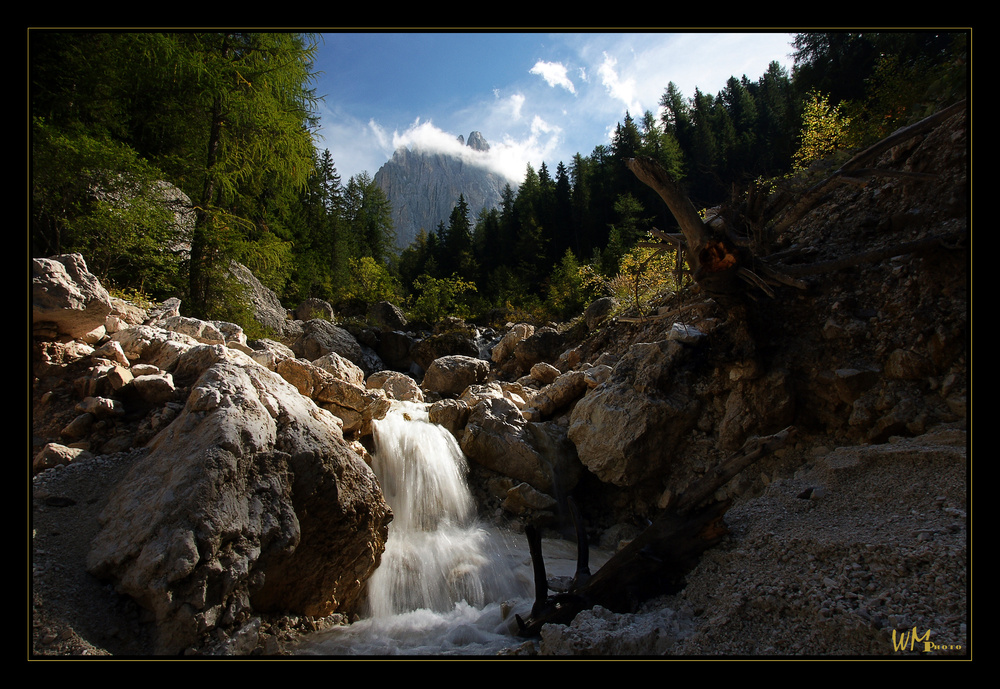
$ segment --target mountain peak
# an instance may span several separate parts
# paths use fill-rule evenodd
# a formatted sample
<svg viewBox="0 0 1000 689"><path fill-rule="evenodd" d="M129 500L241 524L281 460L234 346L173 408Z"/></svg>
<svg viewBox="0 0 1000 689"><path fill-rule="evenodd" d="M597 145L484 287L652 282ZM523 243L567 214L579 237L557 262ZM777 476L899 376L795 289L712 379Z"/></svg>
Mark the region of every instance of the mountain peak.
<svg viewBox="0 0 1000 689"><path fill-rule="evenodd" d="M420 230L433 231L439 223L446 222L460 195L464 198L474 216L483 208L498 207L507 181L498 175L461 157L439 153L429 153L401 148L376 173L374 180L385 193L393 208L393 223L396 233L397 247L401 249L408 247ZM469 134L467 145L463 136L459 135L457 139L461 144L479 152L489 151L489 144L480 132L474 131Z"/></svg>
<svg viewBox="0 0 1000 689"><path fill-rule="evenodd" d="M490 147L487 141L479 131L474 131L470 133L467 146L475 150L483 152L489 151Z"/></svg>

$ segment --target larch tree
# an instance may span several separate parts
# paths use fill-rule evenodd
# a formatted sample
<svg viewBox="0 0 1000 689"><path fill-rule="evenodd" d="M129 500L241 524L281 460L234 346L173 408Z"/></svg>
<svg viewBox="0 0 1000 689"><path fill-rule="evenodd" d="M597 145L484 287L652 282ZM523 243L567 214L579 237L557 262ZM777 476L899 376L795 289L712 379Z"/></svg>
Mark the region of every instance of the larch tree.
<svg viewBox="0 0 1000 689"><path fill-rule="evenodd" d="M253 214L274 195L304 186L312 167L314 144L312 136L314 93L308 85L313 78L312 61L316 47L306 36L290 33L193 33L162 35L173 58L174 73L187 83L195 97L188 115L201 127L200 188L195 190L197 217L191 243L189 286L192 311L203 316L210 310L211 301L221 293L221 280L228 272L228 261L238 255L253 227Z"/></svg>

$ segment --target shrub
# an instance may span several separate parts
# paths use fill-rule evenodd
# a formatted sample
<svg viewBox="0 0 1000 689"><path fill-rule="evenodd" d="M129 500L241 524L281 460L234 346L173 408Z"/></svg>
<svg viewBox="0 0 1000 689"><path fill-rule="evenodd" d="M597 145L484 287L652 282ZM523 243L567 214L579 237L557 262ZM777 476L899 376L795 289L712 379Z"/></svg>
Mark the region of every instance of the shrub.
<svg viewBox="0 0 1000 689"><path fill-rule="evenodd" d="M411 297L409 308L411 319L426 321L433 324L448 316L467 318L471 316L471 311L465 297L476 292L476 284L464 280L454 274L449 278L436 278L423 273L413 283L415 295Z"/></svg>
<svg viewBox="0 0 1000 689"><path fill-rule="evenodd" d="M851 119L843 114L838 106L831 106L826 96L814 91L807 96L803 114L803 124L800 147L793 156L793 169L798 170L805 169L814 161L828 157L838 150L849 147L853 144L850 129Z"/></svg>

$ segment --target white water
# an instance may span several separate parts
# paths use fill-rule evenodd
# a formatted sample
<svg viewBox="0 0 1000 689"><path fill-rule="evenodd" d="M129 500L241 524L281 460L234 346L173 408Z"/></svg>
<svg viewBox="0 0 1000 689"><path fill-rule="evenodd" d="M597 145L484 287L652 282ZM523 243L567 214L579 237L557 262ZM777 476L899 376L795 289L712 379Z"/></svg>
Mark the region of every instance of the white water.
<svg viewBox="0 0 1000 689"><path fill-rule="evenodd" d="M374 424L375 449L373 466L394 516L380 566L368 583L369 612L365 619L315 635L298 650L305 655L488 655L524 641L514 635L514 611L525 616L531 605L532 587L530 557L524 536L502 533L477 522L473 500L465 480L466 460L453 436L441 427L429 422L424 405L397 402L386 418Z"/></svg>

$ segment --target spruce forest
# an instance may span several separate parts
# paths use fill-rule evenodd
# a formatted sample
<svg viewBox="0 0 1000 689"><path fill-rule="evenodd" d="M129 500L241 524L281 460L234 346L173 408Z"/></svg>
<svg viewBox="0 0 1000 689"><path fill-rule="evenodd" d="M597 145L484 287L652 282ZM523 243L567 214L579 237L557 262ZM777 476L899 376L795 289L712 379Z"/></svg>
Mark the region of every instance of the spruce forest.
<svg viewBox="0 0 1000 689"><path fill-rule="evenodd" d="M330 302L343 317L362 316L369 305L386 299L404 308L411 320L431 325L446 315L497 325L509 320L564 321L578 316L591 300L607 295L640 310L647 300L683 288L685 277L675 254L650 247L651 232L674 232L677 224L660 198L628 169L626 161L640 154L658 161L700 210L738 205L747 195L804 189L825 168L902 127L966 96L968 37L966 31L816 32L795 34L791 75L776 62L762 75L733 75L719 93L681 93L673 82L664 85L658 112L623 113L611 140L568 160L529 165L518 187L506 187L501 207L475 213L462 197L436 227L424 228L410 247L396 251L388 198L367 172L342 180L336 170L336 151L317 150L313 60L321 37L299 33L83 32L38 30L29 34L30 252L34 258L79 251L94 274L120 296L151 302L179 296L188 315L239 323L251 337L266 337L226 268L233 260L246 266L288 306L313 296ZM164 182L182 190L194 207L193 233L179 252L173 214L162 201Z"/></svg>

